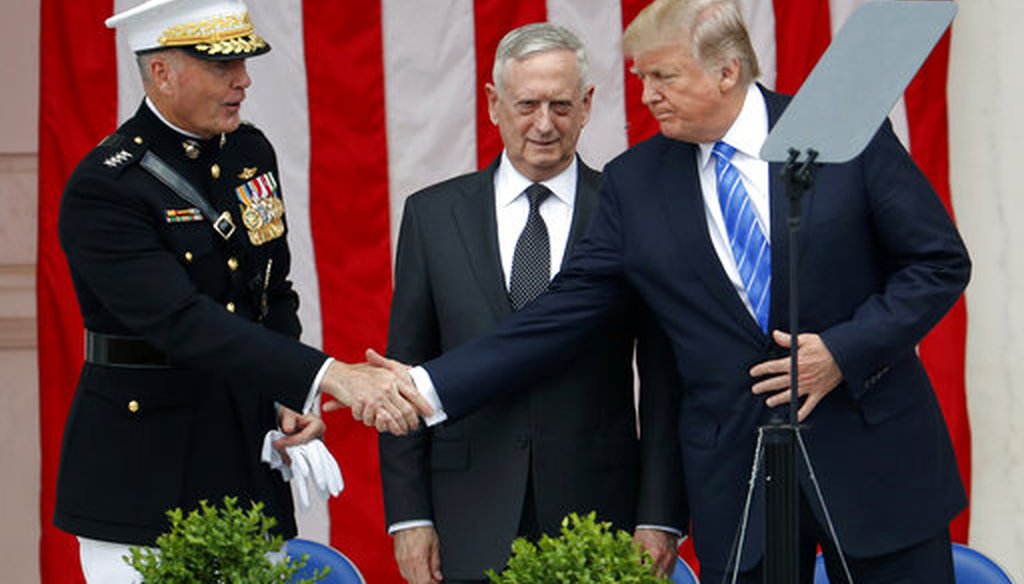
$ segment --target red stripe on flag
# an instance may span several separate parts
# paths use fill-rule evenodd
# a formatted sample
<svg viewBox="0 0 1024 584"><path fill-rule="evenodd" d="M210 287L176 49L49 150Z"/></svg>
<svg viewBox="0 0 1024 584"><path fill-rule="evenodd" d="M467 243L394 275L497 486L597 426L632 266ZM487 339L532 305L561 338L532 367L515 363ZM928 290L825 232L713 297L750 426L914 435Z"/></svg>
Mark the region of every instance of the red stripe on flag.
<svg viewBox="0 0 1024 584"><path fill-rule="evenodd" d="M55 485L65 419L73 397L78 373L83 361L83 328L66 262L58 241L57 228L60 199L65 182L81 158L115 127L117 115L116 71L114 34L103 26L103 20L112 13L112 2L108 0L69 3L58 0L41 0L38 257L37 274L38 352L40 399L41 480L40 514L41 528L40 551L41 582L83 582L79 567L77 543L72 536L56 529L52 524L55 499Z"/></svg>
<svg viewBox="0 0 1024 584"><path fill-rule="evenodd" d="M904 97L906 105L912 155L932 184L949 212L953 215L949 177L948 117L946 91L947 86L950 34L948 30L906 91ZM966 307L962 297L953 308L920 344L921 358L932 381L952 439L962 479L969 495L971 482L971 438L966 399L965 368L965 353L967 320ZM951 536L955 542L967 543L969 522L969 507L951 523Z"/></svg>
<svg viewBox="0 0 1024 584"><path fill-rule="evenodd" d="M386 137L381 4L307 0L303 5L306 64L308 83L311 156L310 171L310 220L318 274L325 351L345 361L362 361L368 344L383 352L391 291L387 148ZM330 500L332 544L353 559L369 582L400 582L391 553L391 544L385 530L375 432L344 415L332 415L326 441L345 471L346 485L344 495Z"/></svg>
<svg viewBox="0 0 1024 584"><path fill-rule="evenodd" d="M775 22L776 58L777 73L775 87L777 91L789 94L795 93L813 68L831 41L830 14L828 0L773 0Z"/></svg>
<svg viewBox="0 0 1024 584"><path fill-rule="evenodd" d="M642 102L642 84L636 76L631 73L632 62L628 61L625 64L625 79L624 83L628 142L631 146L653 135L659 131L658 123L650 114L648 109ZM624 29L628 26L641 10L649 4L649 0L621 0L621 10Z"/></svg>
<svg viewBox="0 0 1024 584"><path fill-rule="evenodd" d="M482 168L490 164L503 148L498 130L490 121L486 94L483 89L486 83L491 82L494 55L501 38L512 29L533 22L541 22L547 19L546 2L542 0L522 0L515 2L491 1L479 1L474 3L477 94L477 143L478 165Z"/></svg>

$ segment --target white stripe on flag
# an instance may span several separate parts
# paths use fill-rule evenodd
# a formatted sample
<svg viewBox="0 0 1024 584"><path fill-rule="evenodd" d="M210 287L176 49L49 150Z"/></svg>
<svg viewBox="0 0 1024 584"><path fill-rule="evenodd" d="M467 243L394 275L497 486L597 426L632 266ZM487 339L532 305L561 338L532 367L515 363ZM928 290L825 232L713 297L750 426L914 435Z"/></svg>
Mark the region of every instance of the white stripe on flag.
<svg viewBox="0 0 1024 584"><path fill-rule="evenodd" d="M116 52L118 72L118 124L131 117L139 106L144 95L139 72L136 60L129 47L125 35L118 29L116 35ZM141 4L143 0L114 0L114 10L115 14L134 7Z"/></svg>
<svg viewBox="0 0 1024 584"><path fill-rule="evenodd" d="M272 50L268 55L249 60L247 64L253 83L244 106L244 117L253 121L268 137L276 150L289 230L288 239L292 257L291 278L300 296L299 316L303 329L302 340L311 346L322 347L322 331L317 272L310 225L310 191L309 184L310 160L309 117L301 0L279 0L274 2L249 2L252 18L260 33L271 44Z"/></svg>
<svg viewBox="0 0 1024 584"><path fill-rule="evenodd" d="M775 87L776 76L775 21L772 0L744 0L744 17L748 25L752 44L758 58L761 75L759 79L762 84L771 89Z"/></svg>
<svg viewBox="0 0 1024 584"><path fill-rule="evenodd" d="M548 17L550 21L567 27L577 34L585 46L589 58L590 81L596 86L590 119L580 138L578 149L585 162L599 170L604 164L627 148L624 78L624 62L621 48L622 24L621 7L618 2L607 4L603 10L596 10L592 0L547 0Z"/></svg>
<svg viewBox="0 0 1024 584"><path fill-rule="evenodd" d="M471 0L448 0L414 4L401 0L382 0L389 191L393 251L397 240L404 198L421 188L456 175L477 170L476 99L485 99L482 88L476 87L473 4Z"/></svg>

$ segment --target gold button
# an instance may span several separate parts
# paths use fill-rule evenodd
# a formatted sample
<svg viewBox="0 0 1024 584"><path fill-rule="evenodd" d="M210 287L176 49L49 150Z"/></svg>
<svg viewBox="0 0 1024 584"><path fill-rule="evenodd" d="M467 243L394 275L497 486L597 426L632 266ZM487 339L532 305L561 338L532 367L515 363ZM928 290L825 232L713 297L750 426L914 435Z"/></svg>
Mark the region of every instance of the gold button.
<svg viewBox="0 0 1024 584"><path fill-rule="evenodd" d="M142 137L140 136L135 136L133 140L135 143L140 145L143 144L144 141Z"/></svg>
<svg viewBox="0 0 1024 584"><path fill-rule="evenodd" d="M213 179L219 179L221 174L221 170L218 164L213 164L210 169L210 172Z"/></svg>
<svg viewBox="0 0 1024 584"><path fill-rule="evenodd" d="M227 302L226 307L227 311L233 313L236 311L236 306L234 302Z"/></svg>
<svg viewBox="0 0 1024 584"><path fill-rule="evenodd" d="M138 412L140 408L139 402L135 400L129 401L127 406L129 411L134 414Z"/></svg>
<svg viewBox="0 0 1024 584"><path fill-rule="evenodd" d="M227 260L227 265L230 271L234 272L239 268L239 262L236 258L232 257Z"/></svg>
<svg viewBox="0 0 1024 584"><path fill-rule="evenodd" d="M192 262L194 257L192 252L187 250L184 254L184 258L186 262Z"/></svg>

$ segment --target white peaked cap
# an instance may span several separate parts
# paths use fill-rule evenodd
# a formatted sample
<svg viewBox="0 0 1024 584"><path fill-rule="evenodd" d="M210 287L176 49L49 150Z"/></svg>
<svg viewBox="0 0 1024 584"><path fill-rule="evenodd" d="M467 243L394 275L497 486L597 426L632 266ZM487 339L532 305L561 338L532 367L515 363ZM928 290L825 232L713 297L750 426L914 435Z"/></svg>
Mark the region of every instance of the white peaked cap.
<svg viewBox="0 0 1024 584"><path fill-rule="evenodd" d="M150 0L110 17L104 22L108 28L117 28L124 34L132 51L138 54L149 51L170 48L184 49L196 57L211 60L241 59L265 53L270 50L269 45L255 33L245 3L241 0Z"/></svg>

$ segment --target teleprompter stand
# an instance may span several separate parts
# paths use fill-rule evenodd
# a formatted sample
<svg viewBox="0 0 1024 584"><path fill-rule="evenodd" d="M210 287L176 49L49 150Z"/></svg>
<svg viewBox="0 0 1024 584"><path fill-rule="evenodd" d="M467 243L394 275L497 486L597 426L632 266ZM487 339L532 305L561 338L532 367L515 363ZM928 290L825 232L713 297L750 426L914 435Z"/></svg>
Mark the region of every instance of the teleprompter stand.
<svg viewBox="0 0 1024 584"><path fill-rule="evenodd" d="M790 399L787 421L777 418L759 429L747 497L725 582L737 580L753 495L758 477L763 476L765 493L764 550L763 574L765 584L799 584L800 461L807 470L809 483L822 510L828 532L838 552L848 582L853 582L836 530L802 438L798 418L799 396L798 380L799 288L799 234L802 218L802 196L813 185L815 169L821 164L848 162L864 149L956 14L957 5L949 1L927 0L867 2L850 17L771 131L760 153L764 161L785 163L782 170L789 206L788 226L789 250L789 332L794 340L790 350Z"/></svg>

